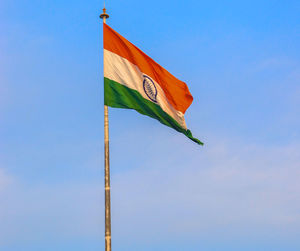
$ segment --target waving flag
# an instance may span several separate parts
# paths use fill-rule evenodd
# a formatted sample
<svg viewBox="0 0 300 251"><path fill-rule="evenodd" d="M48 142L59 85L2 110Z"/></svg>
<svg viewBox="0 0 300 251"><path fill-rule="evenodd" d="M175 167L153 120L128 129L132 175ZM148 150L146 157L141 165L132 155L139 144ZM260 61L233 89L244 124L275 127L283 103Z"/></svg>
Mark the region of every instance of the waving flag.
<svg viewBox="0 0 300 251"><path fill-rule="evenodd" d="M204 144L192 136L191 131L187 129L184 117L184 113L191 104L193 99L186 84L176 78L135 46L107 25L103 23L104 39L104 73L105 105L118 108L122 108L133 109L142 114L149 116L158 120L163 124L168 126L184 134L198 144Z"/></svg>

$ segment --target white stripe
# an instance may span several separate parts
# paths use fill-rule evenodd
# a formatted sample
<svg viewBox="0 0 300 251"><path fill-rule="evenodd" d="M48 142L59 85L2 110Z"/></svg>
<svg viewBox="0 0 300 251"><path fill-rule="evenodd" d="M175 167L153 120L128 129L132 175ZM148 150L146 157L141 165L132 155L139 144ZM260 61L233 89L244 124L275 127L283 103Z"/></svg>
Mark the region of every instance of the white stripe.
<svg viewBox="0 0 300 251"><path fill-rule="evenodd" d="M137 66L133 64L126 59L114 53L104 49L104 77L119 83L127 87L137 91L142 95L142 97L154 103L146 94L143 87L144 75ZM158 83L157 83L151 78L155 84L157 91L157 95L156 100L158 105L168 114L174 119L185 129L187 129L185 122L183 113L175 109L168 101L163 90Z"/></svg>

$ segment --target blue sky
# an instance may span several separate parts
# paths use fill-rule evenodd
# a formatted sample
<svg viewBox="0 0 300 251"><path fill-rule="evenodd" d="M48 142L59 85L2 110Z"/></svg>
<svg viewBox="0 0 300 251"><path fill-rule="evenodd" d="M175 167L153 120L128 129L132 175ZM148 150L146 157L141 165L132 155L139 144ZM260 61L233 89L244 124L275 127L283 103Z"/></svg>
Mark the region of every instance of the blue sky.
<svg viewBox="0 0 300 251"><path fill-rule="evenodd" d="M300 154L300 2L291 0L255 1L136 1L107 1L106 6L111 17L107 23L176 76L187 83L195 100L186 113L187 124L195 136L205 142L204 147L200 147L181 134L133 111L110 108L111 175L112 197L112 230L114 250L130 251L167 250L299 250L300 208L299 192ZM99 1L47 1L1 0L0 5L0 139L0 250L8 251L63 250L104 250L103 123L102 25L99 17L103 3Z"/></svg>

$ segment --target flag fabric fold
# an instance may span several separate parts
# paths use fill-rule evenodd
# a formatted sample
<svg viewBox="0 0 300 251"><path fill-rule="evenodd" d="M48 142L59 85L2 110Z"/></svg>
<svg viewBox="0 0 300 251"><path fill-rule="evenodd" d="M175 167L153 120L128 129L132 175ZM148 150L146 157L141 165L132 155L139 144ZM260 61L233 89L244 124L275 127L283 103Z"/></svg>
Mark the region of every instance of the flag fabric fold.
<svg viewBox="0 0 300 251"><path fill-rule="evenodd" d="M105 93L104 98L105 105L118 108L133 109L144 115L149 116L174 129L184 134L196 143L203 145L201 141L193 137L191 131L187 129L184 117L184 113L191 104L193 99L186 84L176 78L135 46L107 25L103 23L104 40L104 89Z"/></svg>

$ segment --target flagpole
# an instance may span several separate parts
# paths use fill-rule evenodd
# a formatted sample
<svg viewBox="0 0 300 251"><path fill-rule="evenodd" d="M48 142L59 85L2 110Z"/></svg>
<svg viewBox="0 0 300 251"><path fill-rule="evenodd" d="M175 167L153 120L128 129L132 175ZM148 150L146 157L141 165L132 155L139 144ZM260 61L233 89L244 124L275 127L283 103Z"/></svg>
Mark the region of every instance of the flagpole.
<svg viewBox="0 0 300 251"><path fill-rule="evenodd" d="M104 134L105 156L105 251L111 251L111 214L110 195L110 175L109 154L109 127L108 112L108 108L105 104L104 107ZM106 12L105 6L104 5L103 12L100 16L101 19L103 19L103 23L106 23L106 19L110 17L109 16Z"/></svg>

